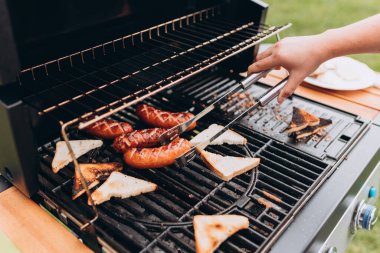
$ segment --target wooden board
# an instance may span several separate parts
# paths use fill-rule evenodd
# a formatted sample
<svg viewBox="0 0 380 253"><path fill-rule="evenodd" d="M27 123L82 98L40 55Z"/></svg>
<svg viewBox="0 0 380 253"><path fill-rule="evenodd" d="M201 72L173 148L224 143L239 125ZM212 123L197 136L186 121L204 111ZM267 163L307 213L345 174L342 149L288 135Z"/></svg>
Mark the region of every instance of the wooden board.
<svg viewBox="0 0 380 253"><path fill-rule="evenodd" d="M22 253L61 253L76 252L87 253L92 252L89 248L84 245L61 224L34 202L25 196L19 191L15 187L11 187L0 194L0 229L13 243Z"/></svg>

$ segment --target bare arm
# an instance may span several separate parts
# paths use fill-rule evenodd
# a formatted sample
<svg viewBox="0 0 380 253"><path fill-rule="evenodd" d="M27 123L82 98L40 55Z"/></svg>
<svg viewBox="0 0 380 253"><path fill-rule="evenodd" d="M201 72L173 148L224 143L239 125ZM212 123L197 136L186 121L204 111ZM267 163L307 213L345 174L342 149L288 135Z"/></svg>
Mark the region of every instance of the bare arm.
<svg viewBox="0 0 380 253"><path fill-rule="evenodd" d="M344 27L328 30L326 32L316 35L286 38L278 42L272 47L263 52L257 56L257 61L248 67L248 74L275 67L283 67L287 69L290 75L288 83L283 89L278 98L278 102L282 103L284 99L292 94L301 82L317 68L322 63L327 60L332 58L349 54L372 53L380 53L380 14L373 16L358 22Z"/></svg>

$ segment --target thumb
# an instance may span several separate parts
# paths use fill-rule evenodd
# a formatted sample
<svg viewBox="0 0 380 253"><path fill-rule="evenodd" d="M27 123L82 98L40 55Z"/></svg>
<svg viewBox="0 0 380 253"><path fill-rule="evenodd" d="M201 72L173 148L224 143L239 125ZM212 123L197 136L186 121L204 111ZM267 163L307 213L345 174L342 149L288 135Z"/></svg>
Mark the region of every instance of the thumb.
<svg viewBox="0 0 380 253"><path fill-rule="evenodd" d="M289 79L284 87L281 91L277 99L280 104L287 98L292 95L299 85L303 80L304 79L301 75L293 73L290 73Z"/></svg>

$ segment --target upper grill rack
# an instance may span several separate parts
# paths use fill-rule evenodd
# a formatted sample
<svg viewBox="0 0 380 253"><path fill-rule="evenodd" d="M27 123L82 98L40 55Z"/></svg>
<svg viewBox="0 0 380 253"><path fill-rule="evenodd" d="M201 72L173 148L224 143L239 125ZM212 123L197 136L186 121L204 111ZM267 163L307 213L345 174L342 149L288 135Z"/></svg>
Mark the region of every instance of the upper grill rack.
<svg viewBox="0 0 380 253"><path fill-rule="evenodd" d="M220 17L220 7L213 7L165 23L76 53L29 69L23 70L20 76L20 82L25 94L24 101L36 109L39 115L49 115L61 122L75 123L96 113L98 117L78 127L83 128L95 122L176 84L181 81L234 55L289 27L290 25L277 27L257 26L252 22L238 23L225 20Z"/></svg>

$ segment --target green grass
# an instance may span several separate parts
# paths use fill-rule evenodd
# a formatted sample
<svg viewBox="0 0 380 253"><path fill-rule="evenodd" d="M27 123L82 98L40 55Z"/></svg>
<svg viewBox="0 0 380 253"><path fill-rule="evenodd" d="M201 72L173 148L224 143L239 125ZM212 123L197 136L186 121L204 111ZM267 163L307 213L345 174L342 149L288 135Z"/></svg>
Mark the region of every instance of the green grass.
<svg viewBox="0 0 380 253"><path fill-rule="evenodd" d="M0 232L0 252L3 253L20 253L20 252L13 244L7 236L1 231Z"/></svg>
<svg viewBox="0 0 380 253"><path fill-rule="evenodd" d="M273 25L278 25L290 22L294 25L290 29L282 33L282 37L289 36L309 35L323 32L328 29L343 26L352 23L369 16L380 13L380 4L379 0L265 0L270 6L267 18L267 23ZM378 225L372 232L362 231L358 232L347 251L349 253L380 253L380 226ZM366 55L355 55L353 57L368 64L373 69L380 72L380 55L368 54ZM377 205L380 209L380 200Z"/></svg>
<svg viewBox="0 0 380 253"><path fill-rule="evenodd" d="M379 0L266 0L270 5L269 11L267 17L267 23L275 25L284 24L290 22L294 25L282 34L282 36L290 36L307 35L320 33L328 29L343 26L357 21L375 14L380 13L380 4ZM380 72L380 55L361 55L353 57L364 62L375 70Z"/></svg>

